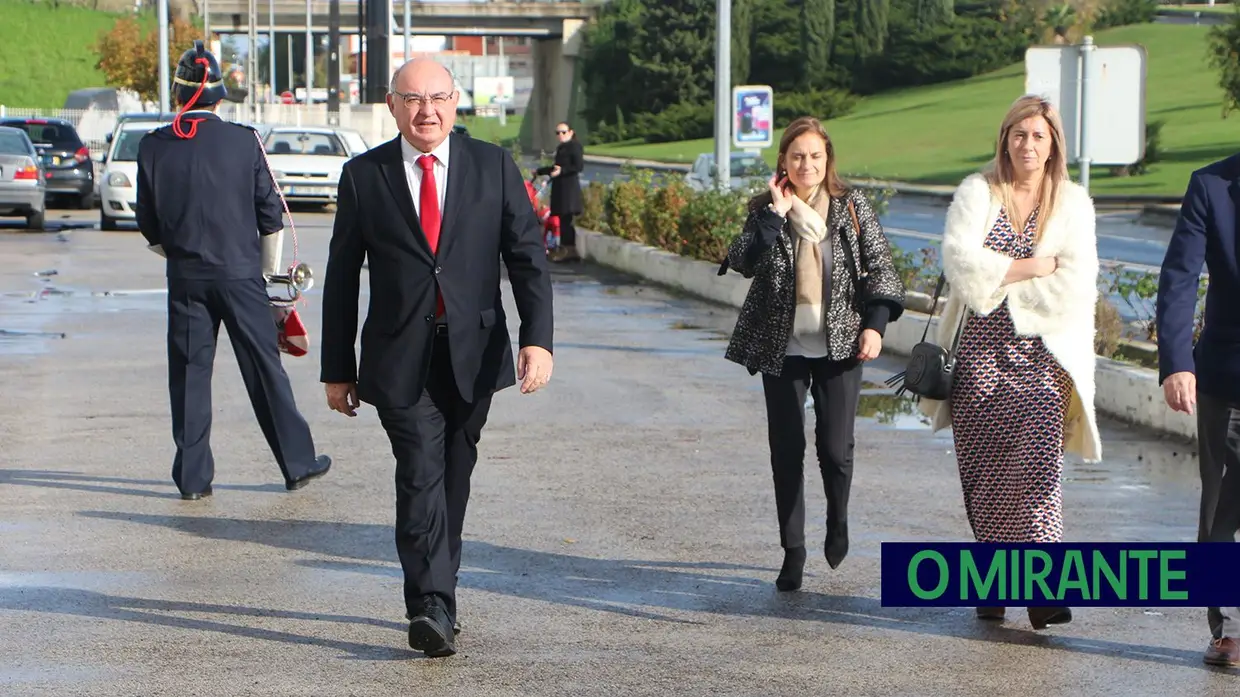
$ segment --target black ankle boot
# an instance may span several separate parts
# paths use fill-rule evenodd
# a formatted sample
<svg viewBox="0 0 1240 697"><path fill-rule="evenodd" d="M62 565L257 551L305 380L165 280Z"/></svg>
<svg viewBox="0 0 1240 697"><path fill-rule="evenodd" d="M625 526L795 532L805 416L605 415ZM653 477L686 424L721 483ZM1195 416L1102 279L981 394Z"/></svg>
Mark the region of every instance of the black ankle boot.
<svg viewBox="0 0 1240 697"><path fill-rule="evenodd" d="M803 574L803 570L806 559L806 551L804 547L785 549L785 560L776 581L776 588L781 591L794 591L801 587Z"/></svg>
<svg viewBox="0 0 1240 697"><path fill-rule="evenodd" d="M824 544L824 553L830 567L835 570L846 557L849 550L849 543L847 522L829 524L827 534Z"/></svg>

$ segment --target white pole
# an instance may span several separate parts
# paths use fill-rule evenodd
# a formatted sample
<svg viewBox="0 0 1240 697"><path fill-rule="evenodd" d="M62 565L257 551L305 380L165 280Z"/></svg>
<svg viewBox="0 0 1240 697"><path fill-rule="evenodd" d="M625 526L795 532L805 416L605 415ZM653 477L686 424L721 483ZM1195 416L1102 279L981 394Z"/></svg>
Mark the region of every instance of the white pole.
<svg viewBox="0 0 1240 697"><path fill-rule="evenodd" d="M275 21L275 0L268 0L269 10L269 29L268 33L269 45L269 103L277 103L276 84L276 61L275 56L276 44Z"/></svg>
<svg viewBox="0 0 1240 697"><path fill-rule="evenodd" d="M160 56L159 63L159 96L161 113L170 113L170 79L168 21L168 0L158 0L159 43Z"/></svg>
<svg viewBox="0 0 1240 697"><path fill-rule="evenodd" d="M1079 161L1081 184L1088 193L1090 183L1091 154L1089 133L1090 121L1088 117L1088 111L1092 102L1090 93L1091 87L1090 77L1096 47L1093 42L1092 36L1084 36L1081 47L1081 74L1080 115L1078 123L1078 131L1080 138L1080 152Z"/></svg>
<svg viewBox="0 0 1240 697"><path fill-rule="evenodd" d="M210 23L210 0L203 0L204 33L205 43L208 50L211 50Z"/></svg>
<svg viewBox="0 0 1240 697"><path fill-rule="evenodd" d="M405 63L410 60L411 42L411 0L404 0L403 13L404 56Z"/></svg>
<svg viewBox="0 0 1240 697"><path fill-rule="evenodd" d="M313 103L312 91L314 72L314 52L312 26L313 19L312 15L311 0L306 0L306 77L305 81L306 85L306 95L305 104L309 105Z"/></svg>
<svg viewBox="0 0 1240 697"><path fill-rule="evenodd" d="M717 0L716 55L715 112L715 154L717 174L717 185L722 190L726 190L730 184L731 116L730 98L731 88L730 64L731 0Z"/></svg>

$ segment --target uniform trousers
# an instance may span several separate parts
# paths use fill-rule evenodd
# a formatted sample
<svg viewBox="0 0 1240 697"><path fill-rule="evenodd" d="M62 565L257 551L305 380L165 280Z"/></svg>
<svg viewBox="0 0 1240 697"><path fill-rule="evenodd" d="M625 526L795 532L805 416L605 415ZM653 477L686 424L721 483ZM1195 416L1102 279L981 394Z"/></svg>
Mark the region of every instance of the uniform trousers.
<svg viewBox="0 0 1240 697"><path fill-rule="evenodd" d="M172 426L176 452L171 475L182 493L202 493L214 478L214 458L209 444L212 424L212 378L219 326L224 323L257 421L287 483L304 477L316 468L315 448L309 426L298 410L290 383L281 361L276 328L265 282L260 278L232 280L196 280L168 278L168 325L167 340Z"/></svg>

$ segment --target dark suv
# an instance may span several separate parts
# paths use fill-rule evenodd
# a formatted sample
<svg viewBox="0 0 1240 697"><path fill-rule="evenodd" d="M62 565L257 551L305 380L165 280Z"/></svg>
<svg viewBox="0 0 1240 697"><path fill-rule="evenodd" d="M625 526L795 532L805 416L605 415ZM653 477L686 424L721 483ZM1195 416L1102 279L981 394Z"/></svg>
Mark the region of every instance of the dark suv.
<svg viewBox="0 0 1240 697"><path fill-rule="evenodd" d="M68 198L77 208L88 209L93 206L95 194L94 168L89 151L70 122L62 119L26 118L0 119L0 126L9 126L25 130L41 158L45 174L47 198Z"/></svg>

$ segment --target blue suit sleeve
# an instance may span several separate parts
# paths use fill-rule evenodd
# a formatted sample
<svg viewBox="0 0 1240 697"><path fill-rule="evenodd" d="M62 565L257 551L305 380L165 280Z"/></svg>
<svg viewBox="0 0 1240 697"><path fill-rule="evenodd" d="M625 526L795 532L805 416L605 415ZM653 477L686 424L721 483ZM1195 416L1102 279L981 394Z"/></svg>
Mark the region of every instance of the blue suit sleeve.
<svg viewBox="0 0 1240 697"><path fill-rule="evenodd" d="M1180 372L1194 372L1193 345L1194 316L1198 297L1199 280L1205 260L1210 210L1206 187L1200 175L1194 175L1191 179L1182 203L1176 226L1169 243L1161 269L1156 305L1156 323L1159 359L1159 384L1170 375Z"/></svg>

